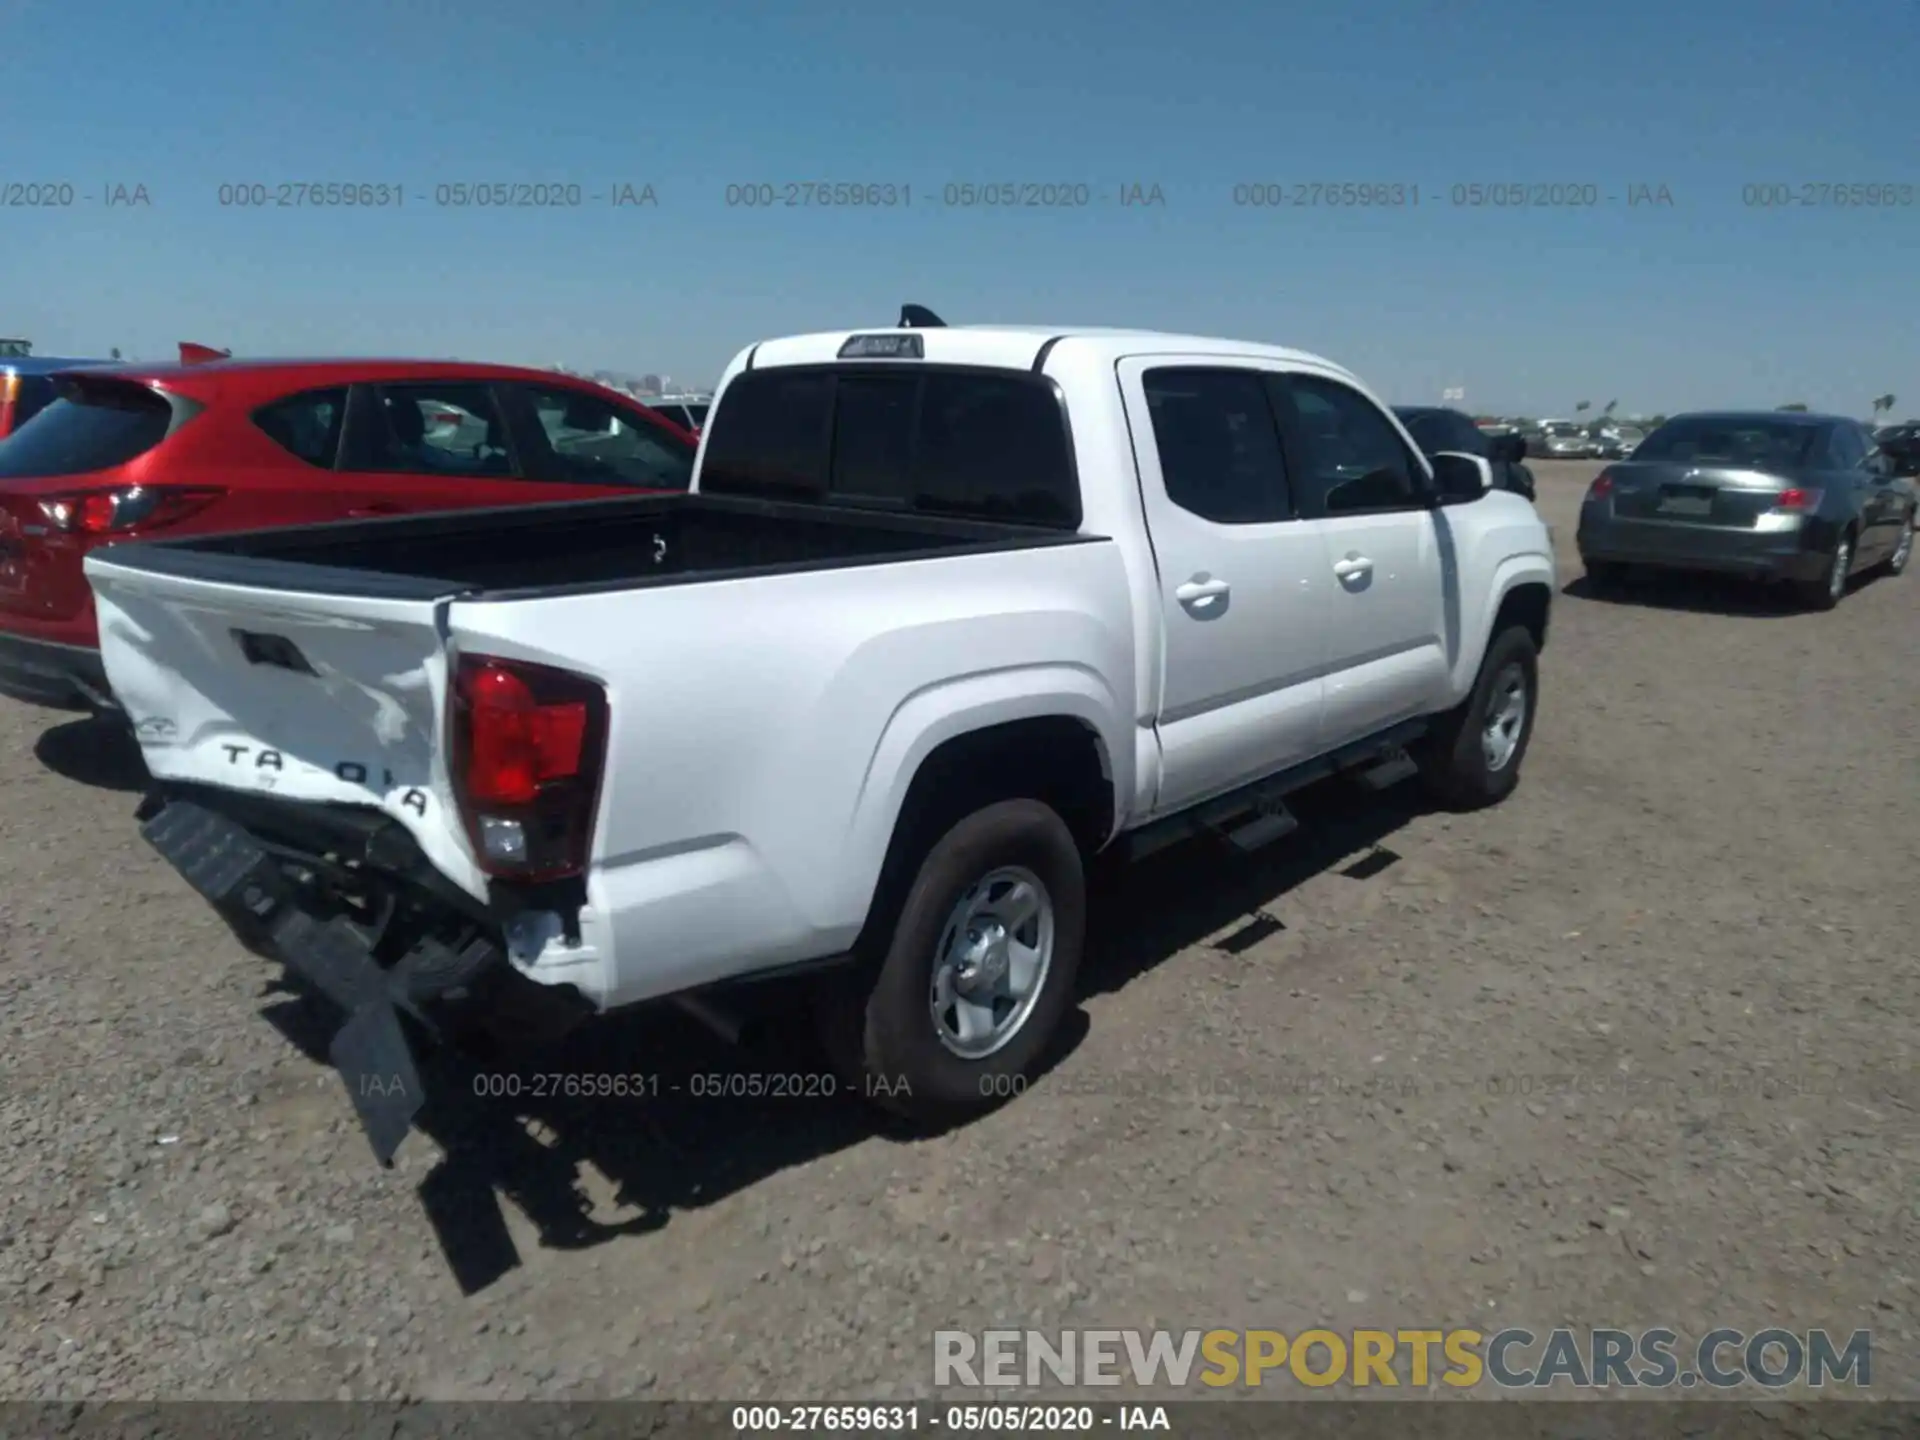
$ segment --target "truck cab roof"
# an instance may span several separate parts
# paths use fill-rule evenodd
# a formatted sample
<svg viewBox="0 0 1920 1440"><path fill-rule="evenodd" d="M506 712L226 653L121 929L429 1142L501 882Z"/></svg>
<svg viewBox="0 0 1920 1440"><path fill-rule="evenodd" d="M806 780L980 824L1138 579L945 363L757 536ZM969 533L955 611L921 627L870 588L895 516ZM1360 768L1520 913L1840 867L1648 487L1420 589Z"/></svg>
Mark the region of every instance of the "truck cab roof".
<svg viewBox="0 0 1920 1440"><path fill-rule="evenodd" d="M1280 360L1354 380L1346 369L1310 352L1251 342L1138 329L1053 325L965 325L930 328L876 327L813 333L767 340L742 352L728 368L727 379L740 370L837 363L847 342L857 336L921 336L923 356L917 359L880 359L862 363L956 365L1028 371L1040 369L1047 358L1066 348L1080 361L1105 366L1127 356L1149 355L1234 356Z"/></svg>

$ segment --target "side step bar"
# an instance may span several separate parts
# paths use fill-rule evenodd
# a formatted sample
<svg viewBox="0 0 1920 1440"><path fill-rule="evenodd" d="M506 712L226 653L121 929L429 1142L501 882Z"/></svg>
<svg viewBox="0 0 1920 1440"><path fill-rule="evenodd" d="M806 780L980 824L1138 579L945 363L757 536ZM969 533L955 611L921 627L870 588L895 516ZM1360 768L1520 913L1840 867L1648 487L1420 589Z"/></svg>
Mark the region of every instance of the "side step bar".
<svg viewBox="0 0 1920 1440"><path fill-rule="evenodd" d="M1376 793L1412 777L1418 773L1418 765L1403 747L1397 747L1378 763L1358 773L1355 778L1360 786L1370 792Z"/></svg>
<svg viewBox="0 0 1920 1440"><path fill-rule="evenodd" d="M1284 802L1287 796L1310 784L1339 773L1350 774L1364 790L1376 793L1415 775L1419 769L1406 747L1426 733L1428 723L1423 719L1403 723L1370 738L1142 827L1124 839L1126 857L1135 860L1199 835L1215 835L1243 853L1251 853L1295 833L1300 823Z"/></svg>

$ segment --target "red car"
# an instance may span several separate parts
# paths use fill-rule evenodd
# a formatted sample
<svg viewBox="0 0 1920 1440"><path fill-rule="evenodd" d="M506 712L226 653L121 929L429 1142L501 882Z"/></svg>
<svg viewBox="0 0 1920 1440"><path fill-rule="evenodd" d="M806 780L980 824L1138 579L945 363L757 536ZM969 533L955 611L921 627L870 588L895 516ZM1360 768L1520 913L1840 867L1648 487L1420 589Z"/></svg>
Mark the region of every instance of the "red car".
<svg viewBox="0 0 1920 1440"><path fill-rule="evenodd" d="M114 708L99 658L92 596L81 566L88 551L114 541L302 524L363 516L500 506L688 488L697 443L693 436L640 404L591 382L542 370L470 363L360 360L280 361L197 358L191 363L64 372L54 377L59 397L0 445L0 695L70 711Z"/></svg>

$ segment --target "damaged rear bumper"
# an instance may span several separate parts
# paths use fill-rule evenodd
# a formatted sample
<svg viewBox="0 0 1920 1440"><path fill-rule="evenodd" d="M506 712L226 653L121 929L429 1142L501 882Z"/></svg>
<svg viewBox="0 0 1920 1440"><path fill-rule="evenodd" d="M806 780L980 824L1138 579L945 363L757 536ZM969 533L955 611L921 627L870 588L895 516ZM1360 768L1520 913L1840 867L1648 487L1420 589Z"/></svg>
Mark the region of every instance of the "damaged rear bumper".
<svg viewBox="0 0 1920 1440"><path fill-rule="evenodd" d="M482 930L457 948L434 938L417 938L389 964L379 959L380 936L344 914L325 914L290 876L284 852L232 817L191 799L155 796L143 808L142 835L194 889L226 916L256 950L278 961L338 1009L345 1018L329 1044L329 1060L340 1073L377 1160L388 1167L428 1099L410 1029L437 1037L447 1004L468 1001L491 982L510 980L515 975L501 947Z"/></svg>

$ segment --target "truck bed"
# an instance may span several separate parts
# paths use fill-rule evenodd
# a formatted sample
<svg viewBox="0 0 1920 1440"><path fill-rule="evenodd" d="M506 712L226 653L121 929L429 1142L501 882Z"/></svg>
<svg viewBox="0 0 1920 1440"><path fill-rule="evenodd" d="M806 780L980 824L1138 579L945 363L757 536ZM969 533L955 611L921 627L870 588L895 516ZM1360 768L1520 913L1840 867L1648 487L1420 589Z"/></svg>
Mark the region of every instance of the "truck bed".
<svg viewBox="0 0 1920 1440"><path fill-rule="evenodd" d="M1035 526L863 508L694 494L669 494L376 519L125 544L113 548L112 563L158 574L266 589L404 599L486 595L490 599L590 592L1083 542L1088 537Z"/></svg>

